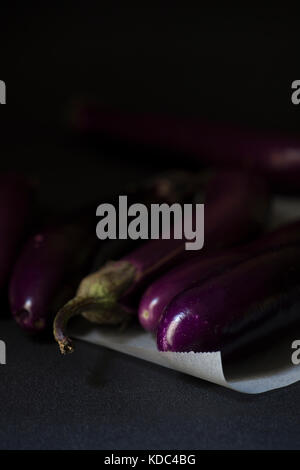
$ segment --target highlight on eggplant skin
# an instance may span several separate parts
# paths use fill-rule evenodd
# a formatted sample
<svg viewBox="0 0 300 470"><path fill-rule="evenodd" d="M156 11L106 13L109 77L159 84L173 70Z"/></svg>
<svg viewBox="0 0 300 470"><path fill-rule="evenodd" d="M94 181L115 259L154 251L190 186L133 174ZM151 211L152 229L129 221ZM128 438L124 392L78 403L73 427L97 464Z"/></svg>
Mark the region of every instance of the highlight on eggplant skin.
<svg viewBox="0 0 300 470"><path fill-rule="evenodd" d="M242 259L242 253L232 253L231 251L227 253L211 256L200 255L191 260L184 262L156 280L146 290L141 299L138 310L138 316L139 322L145 330L154 332L157 328L160 318L166 307L176 295L197 282L204 281L209 277L215 273L216 274L224 267Z"/></svg>
<svg viewBox="0 0 300 470"><path fill-rule="evenodd" d="M4 173L0 175L0 218L1 222L0 233L0 288L1 292L7 286L12 269L15 262L23 241L28 234L34 215L34 193L31 184L22 176L16 173Z"/></svg>
<svg viewBox="0 0 300 470"><path fill-rule="evenodd" d="M185 290L195 284L205 281L224 270L263 252L274 249L274 247L281 247L288 244L300 242L300 221L289 223L263 235L251 242L247 244L231 249L222 250L215 254L200 253L192 259L178 265L164 275L155 280L145 291L140 301L138 313L139 321L144 329L150 331L155 331L158 325L161 316L166 307L177 294Z"/></svg>
<svg viewBox="0 0 300 470"><path fill-rule="evenodd" d="M150 240L117 262L107 264L98 271L88 276L81 281L75 298L71 301L58 312L54 324L54 336L63 352L71 352L70 340L65 333L68 320L75 315L83 314L88 320L100 324L112 323L117 324L123 323L129 311L137 311L137 302L131 304L132 299L141 288L145 288L154 278L162 274L183 260L191 258L195 254L185 250L185 239L172 239ZM210 250L240 242L246 237L254 234L262 227L269 205L270 198L268 190L263 180L255 175L237 171L224 171L212 176L207 185L207 207L205 221L205 234ZM88 308L88 298L90 298L93 308Z"/></svg>
<svg viewBox="0 0 300 470"><path fill-rule="evenodd" d="M157 346L160 351L187 352L191 351L198 352L209 352L221 349L224 331L228 325L241 318L246 317L253 307L280 291L288 289L299 284L300 278L300 245L288 245L279 249L275 249L270 252L259 255L239 264L231 269L226 270L221 274L203 283L186 290L176 296L167 307L160 321L157 331Z"/></svg>

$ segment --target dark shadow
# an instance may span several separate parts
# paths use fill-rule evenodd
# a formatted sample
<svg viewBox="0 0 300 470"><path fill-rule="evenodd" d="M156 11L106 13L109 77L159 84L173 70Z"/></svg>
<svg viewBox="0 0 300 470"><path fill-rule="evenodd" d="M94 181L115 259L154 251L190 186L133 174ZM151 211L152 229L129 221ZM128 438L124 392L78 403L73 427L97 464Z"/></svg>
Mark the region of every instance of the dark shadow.
<svg viewBox="0 0 300 470"><path fill-rule="evenodd" d="M111 352L105 348L101 348L101 349L97 354L96 360L90 370L86 379L87 384L95 388L102 388L107 382L105 376L107 371L109 367L109 360Z"/></svg>

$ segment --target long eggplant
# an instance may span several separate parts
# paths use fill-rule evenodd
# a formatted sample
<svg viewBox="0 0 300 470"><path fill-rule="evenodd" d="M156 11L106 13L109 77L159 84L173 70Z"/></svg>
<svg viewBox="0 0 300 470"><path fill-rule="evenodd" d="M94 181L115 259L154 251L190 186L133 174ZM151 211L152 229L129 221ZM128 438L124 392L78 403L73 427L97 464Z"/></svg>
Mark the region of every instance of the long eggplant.
<svg viewBox="0 0 300 470"><path fill-rule="evenodd" d="M299 193L300 167L300 139L295 136L283 135L276 133L254 131L224 124L208 123L196 118L187 118L164 115L129 113L117 111L109 111L95 105L82 105L74 109L72 115L73 125L79 130L105 133L115 138L120 138L132 142L159 147L172 151L181 152L198 162L216 166L249 169L262 173L274 184L275 188L287 192L294 192Z"/></svg>
<svg viewBox="0 0 300 470"><path fill-rule="evenodd" d="M2 291L6 287L20 248L21 244L28 232L30 224L32 223L34 208L33 188L21 175L10 173L0 175L0 218L1 222L0 233L0 290Z"/></svg>
<svg viewBox="0 0 300 470"><path fill-rule="evenodd" d="M300 220L286 225L266 234L255 241L232 250L228 250L215 255L200 253L194 259L184 262L153 282L147 289L140 301L138 314L140 323L147 331L155 331L161 316L167 306L176 295L195 284L204 281L236 264L262 252L271 249L295 242L300 242Z"/></svg>
<svg viewBox="0 0 300 470"><path fill-rule="evenodd" d="M225 333L232 324L248 318L250 323L255 317L252 312L260 308L260 304L278 294L299 285L300 279L300 243L281 247L256 256L231 268L230 267L221 274L213 277L207 281L184 291L176 296L167 307L159 323L157 331L157 346L160 351L187 352L209 352L221 349L224 343Z"/></svg>
<svg viewBox="0 0 300 470"><path fill-rule="evenodd" d="M124 322L130 312L136 313L137 307L136 294L154 278L185 259L192 257L192 252L185 251L185 241L172 238L168 240L151 240L118 261L107 263L102 269L83 279L78 288L76 297L66 304L57 314L54 324L54 335L60 347L62 353L73 352L73 347L71 341L66 335L66 327L69 320L72 316L81 314L91 321L101 324L118 324ZM241 172L226 172L213 176L208 185L205 212L205 250L212 250L225 246L233 245L254 234L261 228L264 222L269 203L269 194L264 181L254 175ZM133 298L135 302L131 303Z"/></svg>
<svg viewBox="0 0 300 470"><path fill-rule="evenodd" d="M31 333L38 333L47 328L56 311L75 294L80 278L88 272L92 254L95 259L93 265L102 262L107 255L107 251L121 252L128 248L127 240L123 240L118 245L105 241L99 242L95 235L95 204L80 210L80 214L65 215L64 221L48 223L30 238L24 247L14 269L9 288L9 297L12 314L20 327ZM161 200L167 202L184 199L191 196L191 192L195 190L196 182L203 177L198 175L192 176L189 172L171 171L152 177L141 183L127 188L126 192L131 200L138 200L147 204Z"/></svg>
<svg viewBox="0 0 300 470"><path fill-rule="evenodd" d="M56 308L57 308L74 295L74 283L84 274L82 270L87 263L90 255L95 247L95 239L90 231L80 224L61 225L47 227L30 238L24 247L14 269L9 288L9 298L12 315L21 328L31 333L38 333L46 329Z"/></svg>

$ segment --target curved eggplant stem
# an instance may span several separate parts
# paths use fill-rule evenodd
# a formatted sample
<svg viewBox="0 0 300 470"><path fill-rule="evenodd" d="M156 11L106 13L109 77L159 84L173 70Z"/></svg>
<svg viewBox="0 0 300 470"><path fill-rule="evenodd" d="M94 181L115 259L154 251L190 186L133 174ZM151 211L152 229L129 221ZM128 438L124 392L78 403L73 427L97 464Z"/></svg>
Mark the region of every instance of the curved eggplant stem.
<svg viewBox="0 0 300 470"><path fill-rule="evenodd" d="M68 322L74 316L81 314L91 322L100 324L113 325L121 324L128 321L130 311L119 303L120 296L134 283L136 275L136 268L130 263L125 261L123 262L109 262L98 271L85 277L81 282L78 288L76 297L72 299L60 309L55 318L54 323L54 336L59 345L61 352L65 354L73 351L74 349L71 341L65 333Z"/></svg>
<svg viewBox="0 0 300 470"><path fill-rule="evenodd" d="M71 340L65 333L67 325L70 319L75 316L81 314L82 310L90 307L94 303L92 298L76 297L62 307L58 312L55 318L53 327L53 331L55 339L58 343L61 353L65 354L73 352L74 348Z"/></svg>
<svg viewBox="0 0 300 470"><path fill-rule="evenodd" d="M131 315L131 311L119 305L113 305L112 309L103 299L95 297L82 297L78 296L71 300L60 309L55 318L54 322L53 331L55 339L58 343L61 353L66 354L73 352L74 348L71 339L66 334L66 330L69 320L76 315L82 315L90 321L94 323L105 325L116 325L128 322L128 319Z"/></svg>

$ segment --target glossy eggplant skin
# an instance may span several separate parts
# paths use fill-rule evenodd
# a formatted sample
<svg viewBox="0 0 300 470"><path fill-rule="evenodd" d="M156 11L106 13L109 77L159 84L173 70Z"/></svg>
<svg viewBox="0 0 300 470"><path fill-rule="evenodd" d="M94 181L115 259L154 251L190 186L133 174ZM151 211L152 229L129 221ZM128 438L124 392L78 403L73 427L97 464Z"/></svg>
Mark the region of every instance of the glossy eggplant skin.
<svg viewBox="0 0 300 470"><path fill-rule="evenodd" d="M205 282L184 291L176 296L167 307L159 323L157 331L157 346L160 351L189 352L209 352L221 349L224 332L231 325L245 316L267 298L299 284L300 280L300 245L288 245L279 249L254 257L231 268Z"/></svg>
<svg viewBox="0 0 300 470"><path fill-rule="evenodd" d="M215 255L200 253L193 259L187 261L174 268L152 283L147 289L143 295L140 302L138 311L139 321L145 330L151 331L155 331L158 325L159 320L164 310L174 297L179 293L197 283L202 282L230 267L264 251L271 250L275 247L280 247L287 244L300 242L300 222L298 221L286 225L264 235L252 242L230 250L222 251Z"/></svg>
<svg viewBox="0 0 300 470"><path fill-rule="evenodd" d="M196 118L183 118L172 116L146 113L142 114L121 112L116 110L109 111L96 106L86 104L77 107L73 112L73 125L78 129L86 132L98 132L130 142L161 148L171 151L181 152L192 159L201 163L226 168L237 168L251 170L261 173L280 191L299 193L300 165L300 140L297 136L283 135L276 133L249 130L231 125L206 122Z"/></svg>
<svg viewBox="0 0 300 470"><path fill-rule="evenodd" d="M89 258L95 247L95 237L91 238L91 234L84 226L73 224L47 227L29 238L22 251L14 268L9 287L9 299L12 315L21 328L31 333L38 333L46 328L56 308L61 305L73 295L76 287L76 282L82 273L82 269L87 266Z"/></svg>
<svg viewBox="0 0 300 470"><path fill-rule="evenodd" d="M166 307L176 295L194 284L205 280L231 264L239 262L243 259L243 254L239 253L232 253L231 251L222 255L210 256L201 255L183 263L168 272L163 276L159 278L150 285L142 296L139 306L138 313L139 322L144 329L150 331L156 331L160 319Z"/></svg>
<svg viewBox="0 0 300 470"><path fill-rule="evenodd" d="M33 219L34 207L34 199L33 190L30 184L20 175L12 173L0 174L0 218L1 222L0 233L0 290L3 291L7 286L8 280L22 243L28 232Z"/></svg>

